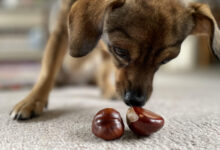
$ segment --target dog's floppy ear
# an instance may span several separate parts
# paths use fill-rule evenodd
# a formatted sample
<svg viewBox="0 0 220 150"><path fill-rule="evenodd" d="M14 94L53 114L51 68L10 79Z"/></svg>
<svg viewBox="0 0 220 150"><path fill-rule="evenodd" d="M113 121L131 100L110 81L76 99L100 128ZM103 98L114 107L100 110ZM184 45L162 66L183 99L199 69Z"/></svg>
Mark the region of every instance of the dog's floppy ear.
<svg viewBox="0 0 220 150"><path fill-rule="evenodd" d="M212 50L215 56L220 59L220 31L218 27L217 23L208 5L199 3L190 3L189 6L192 10L192 13L194 20L195 25L193 29L192 34L205 34L209 36L209 39L210 47Z"/></svg>
<svg viewBox="0 0 220 150"><path fill-rule="evenodd" d="M123 5L125 0L77 0L73 5L70 11L69 16L68 31L69 29L69 43L70 55L74 57L81 57L87 55L97 44L101 37L103 28L104 17L106 12L110 11L115 8L119 7Z"/></svg>

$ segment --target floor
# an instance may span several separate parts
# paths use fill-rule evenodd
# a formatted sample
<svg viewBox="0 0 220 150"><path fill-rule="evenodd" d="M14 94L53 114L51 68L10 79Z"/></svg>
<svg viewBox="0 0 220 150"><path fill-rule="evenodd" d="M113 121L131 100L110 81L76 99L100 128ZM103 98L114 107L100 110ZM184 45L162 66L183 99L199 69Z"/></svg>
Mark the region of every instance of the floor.
<svg viewBox="0 0 220 150"><path fill-rule="evenodd" d="M105 100L100 97L99 90L95 87L67 87L53 90L50 96L49 108L39 117L29 121L21 122L12 121L9 117L9 112L13 105L29 93L29 89L14 91L5 90L0 92L0 149L6 150L17 149L15 150L36 149L66 149L113 150L117 150L121 149L132 150L140 149L147 150L203 150L220 150L220 77L220 73L213 71L206 72L200 71L192 73L158 73L155 78L154 87L154 92L150 101L146 104L145 108L149 109L163 116L165 120L165 127L158 132L148 137L139 137L135 135L126 127L124 135L118 140L108 142L97 138L91 133L91 125L92 119L96 112L104 108L109 107L114 108L120 112L126 125L125 115L128 107L121 100L115 101Z"/></svg>

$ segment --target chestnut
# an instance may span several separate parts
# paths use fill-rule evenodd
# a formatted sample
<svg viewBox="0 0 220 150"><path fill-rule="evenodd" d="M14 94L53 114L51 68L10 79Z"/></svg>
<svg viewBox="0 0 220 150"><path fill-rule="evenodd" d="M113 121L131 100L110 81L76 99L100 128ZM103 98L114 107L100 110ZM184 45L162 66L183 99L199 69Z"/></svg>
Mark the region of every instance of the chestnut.
<svg viewBox="0 0 220 150"><path fill-rule="evenodd" d="M136 134L142 136L147 136L155 132L156 132L163 127L164 123L164 119L159 115L152 112L148 110L146 110L140 107L133 107L129 108L126 115L127 123L130 129Z"/></svg>
<svg viewBox="0 0 220 150"><path fill-rule="evenodd" d="M111 108L105 108L107 109L100 110L94 117L92 124L92 131L96 136L105 140L113 140L118 138L122 136L124 132L124 124L120 114L119 113L119 112Z"/></svg>

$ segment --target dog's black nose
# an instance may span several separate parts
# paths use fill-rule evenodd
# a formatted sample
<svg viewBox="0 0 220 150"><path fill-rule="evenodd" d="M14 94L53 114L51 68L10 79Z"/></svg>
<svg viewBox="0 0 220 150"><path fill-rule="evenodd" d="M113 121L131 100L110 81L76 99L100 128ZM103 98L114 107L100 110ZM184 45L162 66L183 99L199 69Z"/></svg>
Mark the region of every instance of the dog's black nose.
<svg viewBox="0 0 220 150"><path fill-rule="evenodd" d="M143 106L146 102L146 95L145 95L140 92L131 91L127 91L126 93L125 91L124 100L124 101L127 105L132 106Z"/></svg>

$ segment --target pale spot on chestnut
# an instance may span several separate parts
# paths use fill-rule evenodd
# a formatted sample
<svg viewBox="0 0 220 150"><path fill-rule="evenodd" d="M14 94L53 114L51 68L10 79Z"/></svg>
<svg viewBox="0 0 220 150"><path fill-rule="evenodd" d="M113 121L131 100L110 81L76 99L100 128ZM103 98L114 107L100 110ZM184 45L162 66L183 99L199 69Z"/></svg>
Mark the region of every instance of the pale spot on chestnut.
<svg viewBox="0 0 220 150"><path fill-rule="evenodd" d="M138 119L139 118L132 107L130 108L129 108L127 113L127 117L130 121L131 122L136 122Z"/></svg>
<svg viewBox="0 0 220 150"><path fill-rule="evenodd" d="M133 107L128 109L126 117L127 121L127 123L130 129L136 134L142 136L147 136L151 134L156 132L162 128L164 124L164 119L159 115L152 112L148 110L146 110L140 107Z"/></svg>

